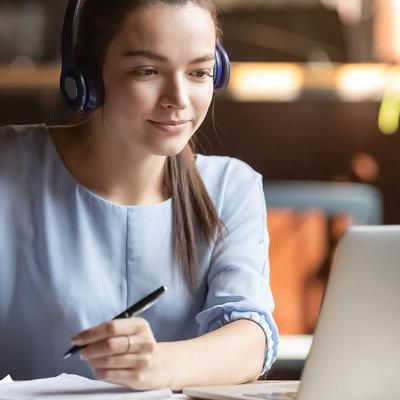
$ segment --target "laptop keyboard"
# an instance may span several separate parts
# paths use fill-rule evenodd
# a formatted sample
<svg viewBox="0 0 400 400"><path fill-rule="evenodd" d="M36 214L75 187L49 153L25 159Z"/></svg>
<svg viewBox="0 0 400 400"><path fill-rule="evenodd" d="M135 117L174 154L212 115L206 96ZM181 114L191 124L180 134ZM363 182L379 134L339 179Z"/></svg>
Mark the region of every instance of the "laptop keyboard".
<svg viewBox="0 0 400 400"><path fill-rule="evenodd" d="M271 392L269 393L265 393L247 394L243 393L242 395L247 397L251 397L256 399L267 400L292 400L296 399L297 392L279 392L281 393L276 392L276 393Z"/></svg>

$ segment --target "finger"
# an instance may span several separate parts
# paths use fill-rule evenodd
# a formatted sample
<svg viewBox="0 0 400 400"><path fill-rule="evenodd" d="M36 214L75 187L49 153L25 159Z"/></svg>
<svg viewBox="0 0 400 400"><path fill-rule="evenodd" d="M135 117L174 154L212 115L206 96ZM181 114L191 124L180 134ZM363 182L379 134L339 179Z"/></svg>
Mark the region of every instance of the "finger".
<svg viewBox="0 0 400 400"><path fill-rule="evenodd" d="M121 354L125 354L129 351L134 351L133 346L133 341L131 338L131 345L129 342L127 336L122 336L118 337L115 337L102 340L89 345L82 351L80 355L81 359L84 359L90 361L94 359L104 357L116 355Z"/></svg>
<svg viewBox="0 0 400 400"><path fill-rule="evenodd" d="M131 354L127 354L96 358L97 359L90 360L90 366L94 369L139 369L147 369L151 367L152 362L152 358L147 354L140 353L138 354Z"/></svg>
<svg viewBox="0 0 400 400"><path fill-rule="evenodd" d="M131 340L131 344L129 344L128 336L123 336L110 338L88 345L81 353L81 358L89 361L98 358L128 353L145 353L152 352L155 346L154 342L140 336L141 335L133 336L130 335Z"/></svg>
<svg viewBox="0 0 400 400"><path fill-rule="evenodd" d="M112 337L119 336L134 335L148 327L148 322L142 318L134 317L124 319L120 319L109 321L83 331L72 337L71 341L73 345L84 345L95 342Z"/></svg>

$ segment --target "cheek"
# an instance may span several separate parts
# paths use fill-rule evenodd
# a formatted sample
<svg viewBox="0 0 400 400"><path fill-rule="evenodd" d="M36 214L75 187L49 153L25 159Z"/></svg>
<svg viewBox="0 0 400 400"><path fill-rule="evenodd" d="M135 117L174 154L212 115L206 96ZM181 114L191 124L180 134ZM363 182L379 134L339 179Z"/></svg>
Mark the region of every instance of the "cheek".
<svg viewBox="0 0 400 400"><path fill-rule="evenodd" d="M192 98L192 103L198 114L198 118L204 119L206 115L212 101L213 95L213 87L210 87Z"/></svg>
<svg viewBox="0 0 400 400"><path fill-rule="evenodd" d="M144 112L154 107L154 105L157 101L157 90L150 85L146 85L145 89L144 87L136 82L124 79L125 80L115 81L110 84L108 90L106 86L106 101L111 108L123 113L128 112L132 118L132 110L142 111Z"/></svg>

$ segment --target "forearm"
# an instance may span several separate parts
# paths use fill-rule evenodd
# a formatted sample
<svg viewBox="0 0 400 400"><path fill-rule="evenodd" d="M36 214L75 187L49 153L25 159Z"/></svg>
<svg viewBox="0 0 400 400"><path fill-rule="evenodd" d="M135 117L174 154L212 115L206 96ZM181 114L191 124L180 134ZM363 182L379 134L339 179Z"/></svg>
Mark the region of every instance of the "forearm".
<svg viewBox="0 0 400 400"><path fill-rule="evenodd" d="M170 385L172 389L179 390L186 386L231 384L244 383L258 378L261 371L264 359L266 342L262 328L252 321L246 320L238 320L197 338L183 341L159 343L165 362L165 366L170 374Z"/></svg>

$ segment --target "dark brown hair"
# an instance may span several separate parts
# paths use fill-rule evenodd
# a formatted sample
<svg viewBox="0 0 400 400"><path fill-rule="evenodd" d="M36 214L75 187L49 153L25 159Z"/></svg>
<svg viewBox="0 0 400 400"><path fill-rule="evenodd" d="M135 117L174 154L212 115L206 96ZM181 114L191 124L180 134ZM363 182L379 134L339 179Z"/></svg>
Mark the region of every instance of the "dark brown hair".
<svg viewBox="0 0 400 400"><path fill-rule="evenodd" d="M172 239L173 253L189 289L193 292L197 285L198 249L217 239L223 232L223 225L209 196L195 165L194 148L194 142L192 138L180 154L168 157L165 168L164 183L166 194L172 197L173 216ZM217 36L220 32L217 20L217 10L212 0L86 0L81 10L75 52L76 59L79 65L97 76L101 81L101 68L109 44L121 25L127 13L137 8L158 4L165 4L173 6L183 6L187 4L194 4L206 9L210 12L215 24Z"/></svg>

